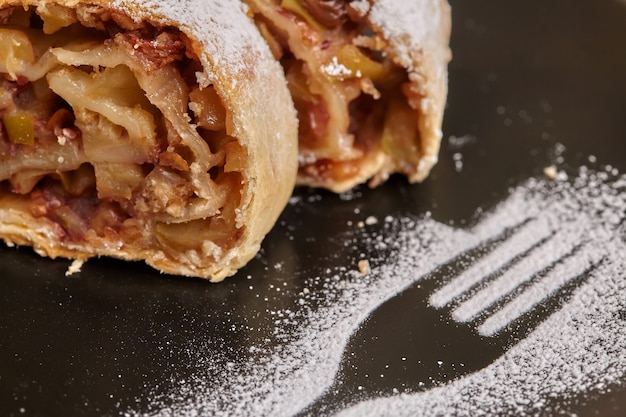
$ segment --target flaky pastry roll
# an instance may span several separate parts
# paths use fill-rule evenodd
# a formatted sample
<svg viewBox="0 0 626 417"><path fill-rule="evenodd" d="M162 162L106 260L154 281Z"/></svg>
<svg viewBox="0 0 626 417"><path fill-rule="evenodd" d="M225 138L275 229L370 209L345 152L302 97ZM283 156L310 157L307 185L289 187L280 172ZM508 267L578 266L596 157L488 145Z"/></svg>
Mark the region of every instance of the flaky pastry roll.
<svg viewBox="0 0 626 417"><path fill-rule="evenodd" d="M232 274L256 254L263 238L276 221L292 192L297 172L297 120L282 71L238 0L114 0L0 0L0 197L0 237L11 244L32 245L40 255L81 259L103 255L129 260L143 260L159 270L173 274L202 277L217 281Z"/></svg>
<svg viewBox="0 0 626 417"><path fill-rule="evenodd" d="M299 184L324 187L339 193L367 180L372 187L386 180L392 173L403 173L412 182L422 181L436 162L442 134L441 127L447 92L447 65L451 56L448 45L450 34L450 9L446 0L244 0L251 6L258 27L284 68L300 120Z"/></svg>

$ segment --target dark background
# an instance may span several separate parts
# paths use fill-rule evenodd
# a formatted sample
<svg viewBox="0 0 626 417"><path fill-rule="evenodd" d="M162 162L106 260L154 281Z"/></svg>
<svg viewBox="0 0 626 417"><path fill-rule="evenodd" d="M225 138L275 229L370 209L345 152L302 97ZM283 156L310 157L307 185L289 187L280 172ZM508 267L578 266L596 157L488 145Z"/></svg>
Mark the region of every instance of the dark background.
<svg viewBox="0 0 626 417"><path fill-rule="evenodd" d="M254 319L258 328L272 328L269 319L262 316L268 304L259 305L257 295L272 284L287 285L282 297L273 292L269 302L277 309L292 302L306 278L322 271L326 263L342 263L331 238L347 230L347 220L357 221L369 215L420 215L429 211L437 221L466 228L477 221L477 209L488 210L507 196L509 188L531 177L543 176L543 169L562 155L561 168L574 170L581 164L589 164L588 155L595 155L599 164L609 164L626 172L626 4L615 0L530 0L525 2L496 0L454 0L453 5L453 61L450 67L449 97L440 162L425 183L411 187L400 177L375 190L359 189L349 200L325 192L300 189L295 193L304 202L288 206L279 223L266 240L262 253L236 276L217 286L195 279L164 276L140 264L132 264L111 260L88 261L79 275L64 277L69 262L41 259L27 248L0 248L0 415L115 415L127 408L140 409L147 404L145 381L158 381L158 389L167 393L172 375L183 376L194 366L184 347L203 334L212 334L215 350L226 346L233 358L247 354L246 346L262 335L234 334L229 328ZM622 416L626 414L626 390L616 387L608 394L591 394L569 400L568 409L580 416ZM455 167L454 154L461 154L463 165L460 173ZM283 274L267 266L281 261ZM396 345L407 341L393 339Z"/></svg>

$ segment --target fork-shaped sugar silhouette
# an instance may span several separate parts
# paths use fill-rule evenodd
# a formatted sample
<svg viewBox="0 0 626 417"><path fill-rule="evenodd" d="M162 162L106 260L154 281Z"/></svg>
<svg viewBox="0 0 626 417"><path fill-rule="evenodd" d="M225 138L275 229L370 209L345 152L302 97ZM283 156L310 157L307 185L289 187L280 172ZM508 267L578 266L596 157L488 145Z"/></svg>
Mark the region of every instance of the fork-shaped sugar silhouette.
<svg viewBox="0 0 626 417"><path fill-rule="evenodd" d="M430 305L440 308L450 305L479 284L484 284L482 288L455 307L451 315L456 322L470 322L484 314L501 300L531 281L535 277L546 271L539 279L526 288L503 307L480 324L477 329L482 336L493 336L571 281L600 261L604 255L604 248L589 239L585 234L584 225L579 224L583 219L564 225L560 230L552 230L544 218L530 219L499 246L457 277L430 296ZM501 272L492 282L487 279Z"/></svg>
<svg viewBox="0 0 626 417"><path fill-rule="evenodd" d="M413 284L378 307L352 336L345 349L340 368L332 387L298 415L328 415L342 407L367 397L425 390L482 369L498 358L539 323L567 301L566 295L606 256L605 244L615 238L613 227L594 217L595 213L575 204L563 204L556 198L542 199L542 195L517 193L470 232L470 242L459 245L460 251L451 255L448 261L422 276L416 278ZM538 320L531 314L539 312ZM452 274L456 276L443 283Z"/></svg>

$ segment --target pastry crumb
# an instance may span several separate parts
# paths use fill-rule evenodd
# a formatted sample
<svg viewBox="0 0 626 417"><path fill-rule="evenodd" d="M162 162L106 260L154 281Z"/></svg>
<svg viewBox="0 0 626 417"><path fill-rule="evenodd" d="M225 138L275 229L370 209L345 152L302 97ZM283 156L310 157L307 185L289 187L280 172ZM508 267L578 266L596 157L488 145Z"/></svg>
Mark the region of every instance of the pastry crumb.
<svg viewBox="0 0 626 417"><path fill-rule="evenodd" d="M370 216L366 218L365 223L367 225L374 225L378 223L378 219L377 218L373 216Z"/></svg>
<svg viewBox="0 0 626 417"><path fill-rule="evenodd" d="M359 271L363 276L368 275L371 271L370 265L368 260L360 260L358 263L358 267Z"/></svg>
<svg viewBox="0 0 626 417"><path fill-rule="evenodd" d="M552 166L545 167L543 171L547 178L552 179L552 180L556 179L558 171L555 165L550 165Z"/></svg>
<svg viewBox="0 0 626 417"><path fill-rule="evenodd" d="M566 181L568 178L568 174L564 171L559 171L555 165L551 165L551 166L544 168L544 173L549 179L559 181Z"/></svg>
<svg viewBox="0 0 626 417"><path fill-rule="evenodd" d="M67 270L65 274L65 276L70 276L75 274L81 271L83 265L84 265L85 261L80 259L75 259L70 265Z"/></svg>

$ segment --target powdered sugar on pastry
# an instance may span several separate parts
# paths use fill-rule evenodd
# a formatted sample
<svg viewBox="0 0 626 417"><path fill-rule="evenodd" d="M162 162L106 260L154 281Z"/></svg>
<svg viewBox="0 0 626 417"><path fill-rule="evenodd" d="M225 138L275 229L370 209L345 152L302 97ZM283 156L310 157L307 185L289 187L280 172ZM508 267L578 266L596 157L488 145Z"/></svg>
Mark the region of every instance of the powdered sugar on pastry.
<svg viewBox="0 0 626 417"><path fill-rule="evenodd" d="M412 69L415 56L420 51L427 47L429 54L437 53L448 54L447 43L442 35L450 31L449 6L444 0L418 0L408 1L378 0L373 1L369 13L369 20L381 30L384 35L394 46L399 59L405 67Z"/></svg>
<svg viewBox="0 0 626 417"><path fill-rule="evenodd" d="M266 59L272 55L246 14L248 9L246 5L236 0L182 0L174 2L166 2L155 0L134 1L124 0L115 0L112 4L113 8L124 11L138 20L146 19L160 23L164 25L175 24L184 32L191 34L194 39L202 45L203 51L203 58L209 67L220 68L220 73L258 72L262 75L275 71L278 65L274 60ZM216 73L210 73L208 82L219 76ZM220 39L229 39L229 42L221 42ZM213 36L219 33L223 38ZM258 60L261 56L265 60Z"/></svg>

